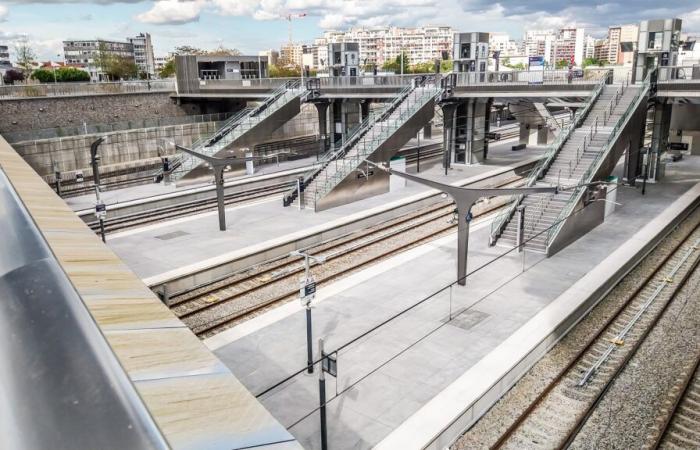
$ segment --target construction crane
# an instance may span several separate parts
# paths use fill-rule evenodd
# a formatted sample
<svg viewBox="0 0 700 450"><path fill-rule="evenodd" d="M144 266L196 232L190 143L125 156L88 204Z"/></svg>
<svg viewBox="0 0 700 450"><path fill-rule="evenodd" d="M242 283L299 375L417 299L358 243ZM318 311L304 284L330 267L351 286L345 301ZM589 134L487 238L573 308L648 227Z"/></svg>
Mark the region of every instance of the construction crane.
<svg viewBox="0 0 700 450"><path fill-rule="evenodd" d="M291 47L293 43L292 36L292 20L295 19L299 19L304 17L307 16L307 13L288 13L282 16L285 20L289 21L288 22L289 45L291 49Z"/></svg>

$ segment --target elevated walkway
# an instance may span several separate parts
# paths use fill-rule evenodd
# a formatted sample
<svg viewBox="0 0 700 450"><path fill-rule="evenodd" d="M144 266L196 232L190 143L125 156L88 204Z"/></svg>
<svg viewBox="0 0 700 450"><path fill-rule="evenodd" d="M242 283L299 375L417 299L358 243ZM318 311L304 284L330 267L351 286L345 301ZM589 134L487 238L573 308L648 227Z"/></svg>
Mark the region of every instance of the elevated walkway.
<svg viewBox="0 0 700 450"><path fill-rule="evenodd" d="M94 322L106 341L104 350L97 345L71 347L71 357L57 361L50 375L52 380L66 380L72 364L80 364L79 371L89 374L92 369L83 355L90 352L102 360L116 358L120 370L132 387L170 449L224 449L258 447L281 449L300 448L293 438L225 367L97 237L40 178L0 136L0 167L11 184L2 188L14 190L44 240L61 273L66 276L89 320ZM0 415L1 428L7 431L4 442L25 443L11 448L145 448L138 445L120 445L119 441L94 446L87 441L75 441L68 428L51 441L43 440L41 432L50 423L30 422L35 429L17 430L19 414L39 420L57 405L42 405L32 409L33 396L50 395L58 402L69 392L59 389L47 392L53 384L38 384L33 392L15 392L0 399L3 411L13 411L12 415ZM20 320L24 331L40 335L44 344L55 332L76 340L82 332L77 328L58 328L61 320L79 313L63 311L53 319L48 315L42 323L27 318L3 315L5 320ZM35 365L42 358L61 358L32 345L33 341L7 339L3 342L18 354L29 355ZM48 272L35 276L32 286L25 291L22 300L40 308L45 299L32 297L31 292L44 292L40 288L49 276ZM99 435L110 431L128 435L129 429L113 430L120 425L116 420L107 420L81 434ZM25 228L22 233L4 236L10 246L24 242L31 229ZM90 406L72 402L57 414L71 415L73 409ZM15 246L17 261L32 249L25 245ZM22 374L29 378L42 376L39 366L33 365L34 371ZM75 431L88 424L80 422L72 425ZM12 205L5 205L3 197L2 212L8 211ZM115 389L117 379L113 378L109 387ZM12 365L20 360L13 357Z"/></svg>
<svg viewBox="0 0 700 450"><path fill-rule="evenodd" d="M319 166L305 175L301 184L301 192L295 187L285 197L283 201L284 206L289 206L295 201L303 203L304 207L318 211L376 194L388 180L386 176L372 171L364 162L366 158L376 162L386 162L433 117L435 108L435 99L442 91L435 78L414 80L413 84L406 87L389 103L379 111L371 113L349 138L342 147L325 155Z"/></svg>
<svg viewBox="0 0 700 450"><path fill-rule="evenodd" d="M293 80L285 83L273 91L267 99L255 108L247 108L235 115L212 135L199 140L192 145L192 149L200 153L210 156L230 156L230 149L252 148L256 143L263 140L272 132L299 113L301 109L301 97L308 91L300 85L299 80ZM200 159L188 154L181 154L170 174L172 180L190 179L199 177L209 172Z"/></svg>
<svg viewBox="0 0 700 450"><path fill-rule="evenodd" d="M534 186L561 186L562 190L557 195L543 194L520 197L513 200L511 207L494 220L490 242L513 248L517 244L519 223L517 219L516 209L519 205L525 208L522 236L527 242L525 249L551 254L555 252L571 241L572 236L559 235L565 224L582 218L567 218L583 200L584 194L589 191L589 183L608 177L627 143L630 121L633 127L637 125L638 111L646 105L643 101L648 90L648 82L642 85L600 85L570 127L554 142L539 169L533 172L527 184Z"/></svg>

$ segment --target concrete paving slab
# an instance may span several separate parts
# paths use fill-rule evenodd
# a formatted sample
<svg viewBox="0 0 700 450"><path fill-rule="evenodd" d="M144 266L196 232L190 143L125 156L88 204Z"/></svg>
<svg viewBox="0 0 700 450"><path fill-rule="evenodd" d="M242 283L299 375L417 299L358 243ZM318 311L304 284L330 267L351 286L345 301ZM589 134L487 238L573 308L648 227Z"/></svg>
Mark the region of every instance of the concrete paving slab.
<svg viewBox="0 0 700 450"><path fill-rule="evenodd" d="M333 448L368 448L378 443L416 411L417 405L436 395L485 357L617 248L621 247L631 236L700 179L700 157L688 159L678 170L669 169L664 183L647 186L647 196L642 196L638 189L620 189L617 200L623 205L603 224L551 258L525 253L525 272L522 272L523 256L515 252L482 270L463 288L453 289L451 301L447 291L362 339L338 354L338 386L347 390L328 403L329 439ZM454 280L456 238L453 234L430 246L430 250L383 272L377 265L357 274L358 284L345 280L346 290L317 304L314 310L314 328L327 342L327 351L366 331L395 313ZM303 337L303 312L297 312L242 336L230 343L219 347L216 353L253 392L257 392L304 366L306 348L298 343ZM261 401L284 425L289 426L314 408L318 398L316 376L300 375L283 388L261 397ZM470 268L478 267L507 249L487 247L488 226L472 232L470 240ZM314 413L289 430L307 448L320 448L318 414ZM454 312L473 304L466 317L445 324L444 319L450 313L450 302ZM255 366L269 368L252 370L241 359L250 358L250 347L259 350ZM688 165L695 169L695 177L689 176ZM329 391L336 380L328 376Z"/></svg>

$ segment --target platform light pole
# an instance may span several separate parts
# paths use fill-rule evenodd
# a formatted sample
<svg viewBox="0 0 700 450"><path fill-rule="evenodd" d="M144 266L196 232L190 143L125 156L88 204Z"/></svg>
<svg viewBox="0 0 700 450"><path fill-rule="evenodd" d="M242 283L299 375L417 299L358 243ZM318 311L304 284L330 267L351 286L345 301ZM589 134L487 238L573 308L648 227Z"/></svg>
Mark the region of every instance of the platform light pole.
<svg viewBox="0 0 700 450"><path fill-rule="evenodd" d="M98 153L98 149L105 139L104 137L100 137L91 144L90 151L91 161L96 198L95 211L95 216L99 221L101 238L103 242L106 242L104 224L104 219L106 216L106 205L101 200L100 191L101 193L100 184L99 166L100 156Z"/></svg>
<svg viewBox="0 0 700 450"><path fill-rule="evenodd" d="M257 157L251 156L242 158L234 157L228 157L224 158L206 155L180 145L171 143L175 148L202 160L211 166L214 171L217 200L217 206L220 231L226 231L225 203L224 202L224 178L223 173L225 168L236 162L245 162L263 159L267 157Z"/></svg>
<svg viewBox="0 0 700 450"><path fill-rule="evenodd" d="M463 286L466 284L468 250L469 228L471 217L471 208L480 198L505 195L514 195L538 193L556 193L560 190L558 186L548 187L504 188L470 188L455 186L432 180L415 175L395 170L368 160L364 161L389 173L439 190L452 197L457 207L458 223L458 250L457 283Z"/></svg>
<svg viewBox="0 0 700 450"><path fill-rule="evenodd" d="M325 257L311 255L302 251L292 251L289 256L299 256L304 257L304 261L305 271L304 276L300 281L300 292L299 290L301 304L305 307L306 313L306 326L307 348L307 371L309 374L313 373L313 362L312 331L311 301L315 298L316 284L310 273L310 260L314 260L317 264L322 264L326 261Z"/></svg>

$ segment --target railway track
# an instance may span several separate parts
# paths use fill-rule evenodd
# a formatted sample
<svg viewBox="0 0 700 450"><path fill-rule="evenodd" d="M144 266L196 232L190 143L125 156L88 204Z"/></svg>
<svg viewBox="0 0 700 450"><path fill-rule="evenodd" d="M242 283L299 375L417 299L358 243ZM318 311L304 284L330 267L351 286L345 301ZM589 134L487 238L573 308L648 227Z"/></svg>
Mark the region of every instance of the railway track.
<svg viewBox="0 0 700 450"><path fill-rule="evenodd" d="M200 337L208 337L278 303L295 297L298 293L298 277L303 271L303 261L297 257L285 256L245 270L170 298L169 305L175 314L182 320ZM351 233L308 248L304 250L317 256L324 256L326 261L323 265L313 264L312 269L317 284L322 285L383 259L451 232L456 225L452 218L455 207L449 200L440 203L360 231ZM483 216L502 206L507 199L502 198L475 205L475 217ZM500 187L522 184L522 177L516 177L499 184Z"/></svg>
<svg viewBox="0 0 700 450"><path fill-rule="evenodd" d="M106 234L112 233L149 224L214 210L218 207L216 198L179 203L174 205L123 216L106 220L104 224ZM224 205L240 204L265 198L285 192L294 183L289 181L244 191L225 195ZM94 231L99 233L99 221L93 221L86 223Z"/></svg>
<svg viewBox="0 0 700 450"><path fill-rule="evenodd" d="M700 357L695 357L695 364L690 364L681 370L676 385L670 394L666 407L663 411L666 415L659 418L660 426L655 430L659 431L651 435L653 441L652 448L673 449L695 449L700 448Z"/></svg>
<svg viewBox="0 0 700 450"><path fill-rule="evenodd" d="M498 439L492 448L568 448L574 441L616 379L622 372L681 290L700 262L700 225L696 225L684 239L680 240L661 262L636 288L628 300L613 313L597 331L553 378Z"/></svg>
<svg viewBox="0 0 700 450"><path fill-rule="evenodd" d="M150 224L215 210L217 209L217 202L216 197L181 203L171 206L153 209L146 211L113 218L108 217L104 224L106 234L113 233ZM282 194L292 186L294 182L290 181L285 181L265 186L225 195L225 205L241 204ZM442 144L432 144L421 148L420 157L422 163L442 156ZM412 147L404 152L408 164L415 164L418 156L417 151ZM99 221L94 220L87 223L90 228L97 233L100 229Z"/></svg>

